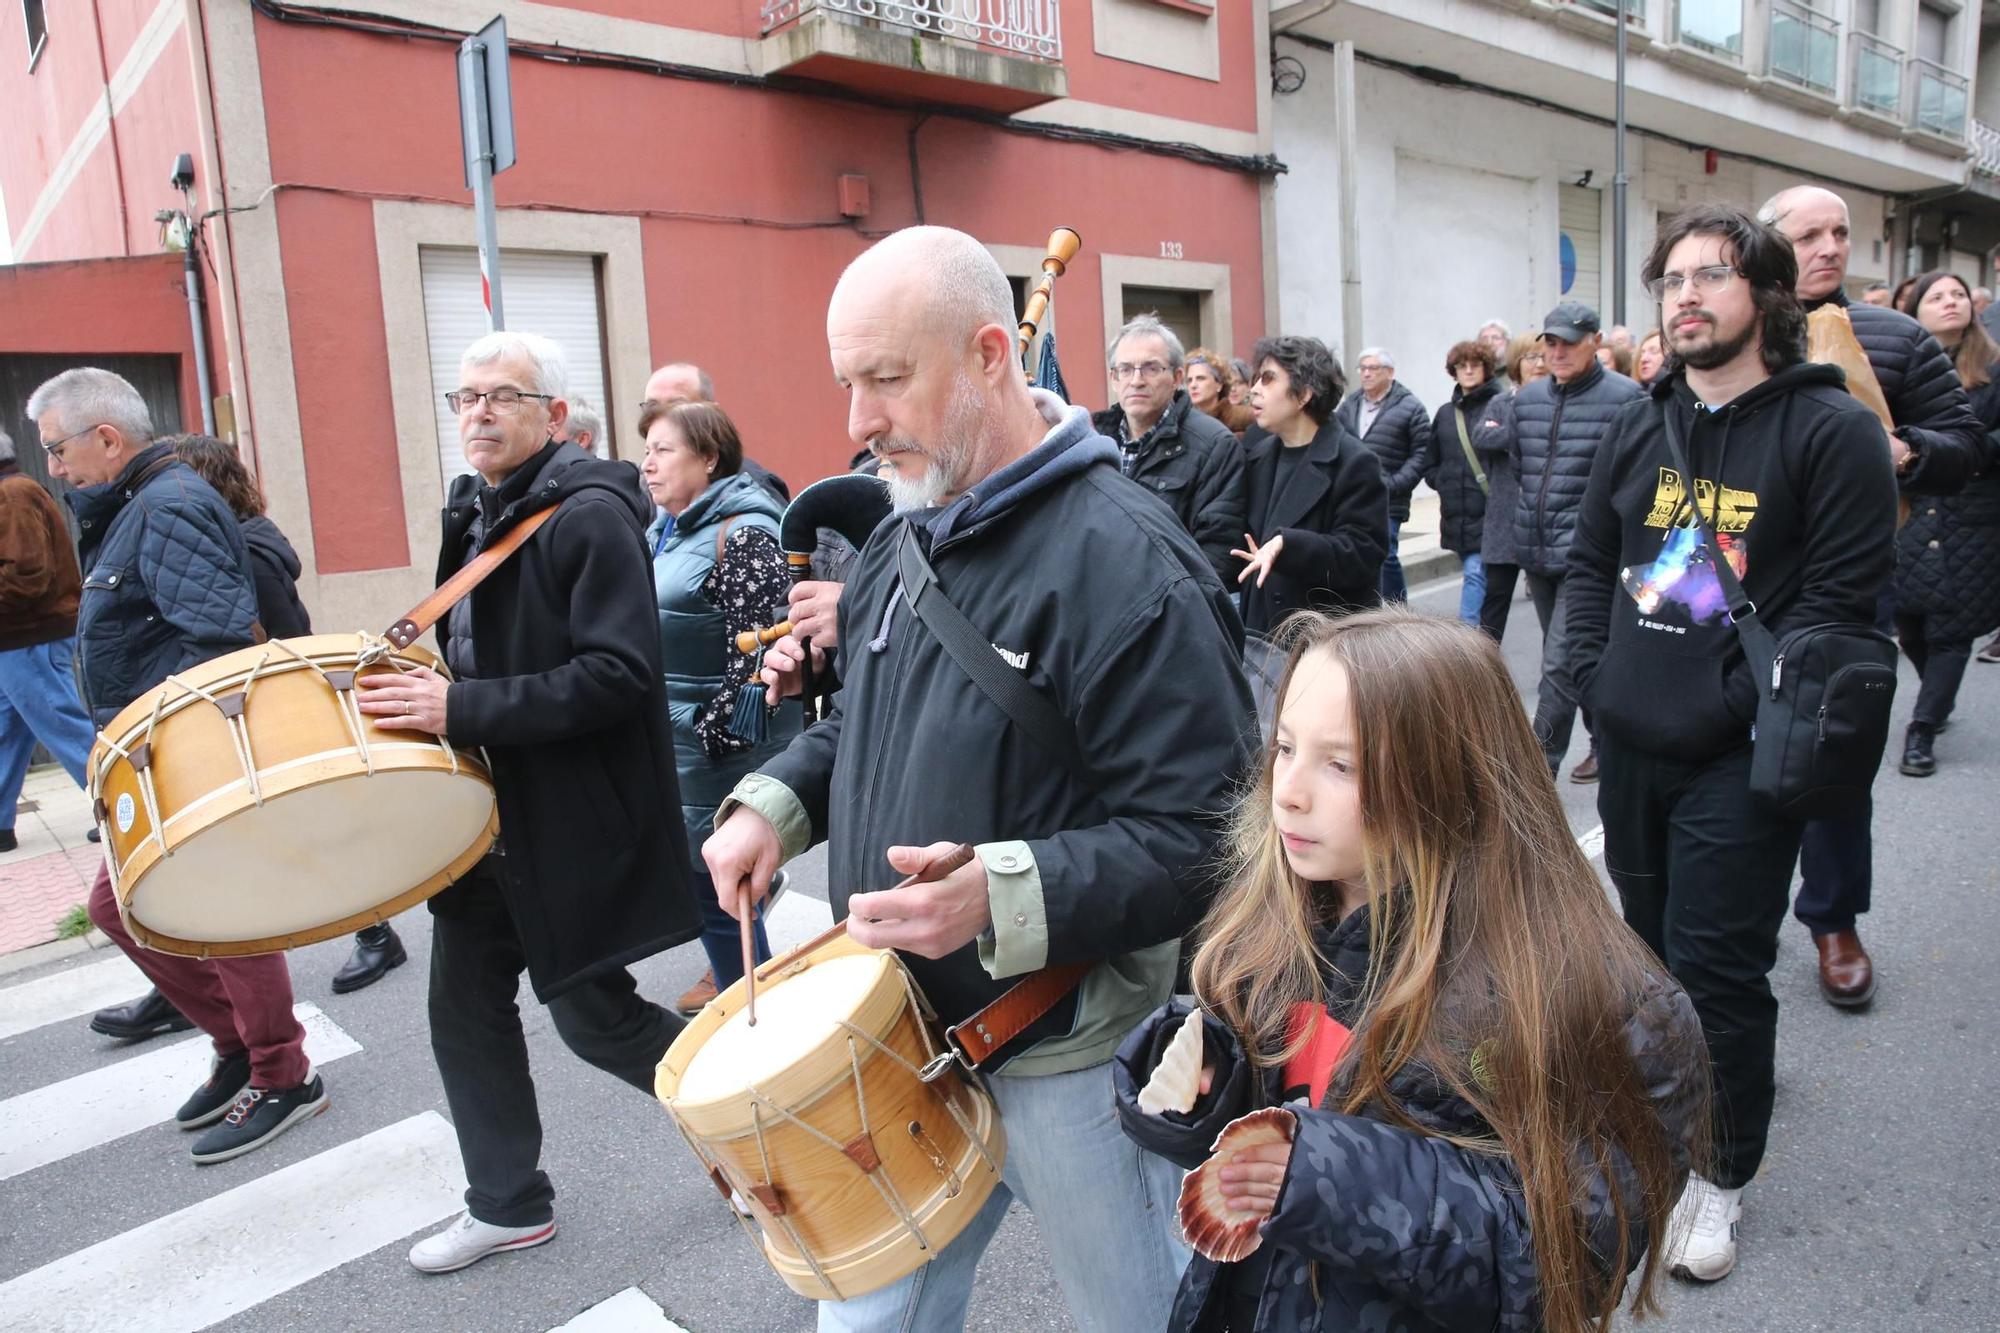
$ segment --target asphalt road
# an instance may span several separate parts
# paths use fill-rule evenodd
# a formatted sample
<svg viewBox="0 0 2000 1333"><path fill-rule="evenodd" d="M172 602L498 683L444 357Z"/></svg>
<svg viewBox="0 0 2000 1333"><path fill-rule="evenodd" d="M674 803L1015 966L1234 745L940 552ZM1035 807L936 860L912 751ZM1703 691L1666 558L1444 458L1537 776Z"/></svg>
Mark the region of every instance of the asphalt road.
<svg viewBox="0 0 2000 1333"><path fill-rule="evenodd" d="M539 1006L525 1006L561 1231L553 1245L439 1278L415 1274L403 1253L443 1209L406 1158L375 1146L446 1111L428 1045L424 995L429 919L419 910L398 922L414 961L367 992L334 998L327 986L347 947L338 941L294 954L295 989L359 1048L324 1065L333 1109L264 1150L233 1163L197 1169L186 1158L187 1137L158 1120L16 1171L1 1143L0 1329L220 1327L225 1329L548 1330L635 1286L644 1316L591 1327L765 1331L811 1329L814 1314L763 1266L657 1105L569 1056ZM1661 1330L1989 1330L2000 1326L1996 1106L2000 1099L2000 842L1994 796L2000 769L2000 668L1974 664L1934 779L1914 781L1887 769L1878 784L1876 909L1863 924L1882 976L1880 996L1867 1013L1836 1012L1817 997L1809 937L1789 926L1774 981L1782 1002L1778 1102L1770 1158L1747 1196L1739 1271L1712 1289L1673 1284ZM118 1047L70 1016L0 1039L0 1137L29 1122L77 1134L144 1081L134 1061L170 1044ZM1069 1329L1030 1216L1017 1207L987 1256L970 1323L986 1330ZM671 998L704 966L691 946L635 968L646 993ZM1531 697L1538 645L1531 605L1521 601L1505 650L1518 682ZM100 953L0 979L0 1024L25 985L106 962ZM817 856L796 867L794 928L814 924L805 897L825 897ZM1592 789L1562 783L1563 798L1580 838L1597 826ZM24 1302L70 1269L83 1273L56 1313ZM1420 590L1417 605L1444 613L1456 607L1456 582ZM388 1198L426 1223L405 1237ZM1915 689L1906 667L1898 727ZM328 1261L342 1239L357 1256ZM282 1249L292 1269L262 1257Z"/></svg>

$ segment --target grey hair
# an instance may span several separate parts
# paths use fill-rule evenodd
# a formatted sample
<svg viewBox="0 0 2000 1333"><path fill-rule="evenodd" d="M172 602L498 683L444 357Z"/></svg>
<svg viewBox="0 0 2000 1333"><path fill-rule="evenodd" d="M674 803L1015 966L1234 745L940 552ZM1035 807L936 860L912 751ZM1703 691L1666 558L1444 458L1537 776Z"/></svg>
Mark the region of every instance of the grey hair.
<svg viewBox="0 0 2000 1333"><path fill-rule="evenodd" d="M492 332L476 340L463 353L461 363L468 366L485 366L510 356L524 360L533 368L535 383L531 386L522 386L557 399L567 399L568 373L566 358L559 344L542 335L508 330Z"/></svg>
<svg viewBox="0 0 2000 1333"><path fill-rule="evenodd" d="M1360 360L1372 357L1378 360L1383 367L1393 371L1397 366L1392 354L1383 348L1375 347L1362 349L1357 360L1357 367Z"/></svg>
<svg viewBox="0 0 2000 1333"><path fill-rule="evenodd" d="M590 447L594 452L604 441L604 426L601 414L586 398L579 395L567 399L568 409L565 425L566 436L573 442L579 434L587 434L590 438ZM603 451L608 456L608 448Z"/></svg>
<svg viewBox="0 0 2000 1333"><path fill-rule="evenodd" d="M1118 346L1129 337L1148 336L1160 339L1168 349L1169 368L1177 371L1183 368L1185 360L1184 348L1177 335L1160 320L1156 312L1149 312L1135 317L1120 328L1106 348L1106 367L1114 363Z"/></svg>
<svg viewBox="0 0 2000 1333"><path fill-rule="evenodd" d="M1482 335L1489 329L1498 329L1506 340L1511 341L1512 337L1510 326L1503 320L1495 318L1484 322L1478 329L1478 334Z"/></svg>
<svg viewBox="0 0 2000 1333"><path fill-rule="evenodd" d="M11 437L4 429L0 429L0 462L10 462L15 460L17 456L14 442Z"/></svg>
<svg viewBox="0 0 2000 1333"><path fill-rule="evenodd" d="M77 367L62 372L41 384L29 397L26 411L29 418L36 421L53 412L63 434L89 429L99 424L111 426L137 446L151 442L155 431L146 401L129 381L111 371L95 367Z"/></svg>
<svg viewBox="0 0 2000 1333"><path fill-rule="evenodd" d="M696 378L701 401L713 403L715 399L714 385L711 377L704 369L695 363L685 361L668 363L655 372L656 375L664 371L678 369L685 369L693 372Z"/></svg>
<svg viewBox="0 0 2000 1333"><path fill-rule="evenodd" d="M949 237L937 237L932 258L934 282L931 291L930 321L934 330L964 335L993 324L1012 330L1018 325L1013 289L1007 275L986 247L968 234L951 232Z"/></svg>

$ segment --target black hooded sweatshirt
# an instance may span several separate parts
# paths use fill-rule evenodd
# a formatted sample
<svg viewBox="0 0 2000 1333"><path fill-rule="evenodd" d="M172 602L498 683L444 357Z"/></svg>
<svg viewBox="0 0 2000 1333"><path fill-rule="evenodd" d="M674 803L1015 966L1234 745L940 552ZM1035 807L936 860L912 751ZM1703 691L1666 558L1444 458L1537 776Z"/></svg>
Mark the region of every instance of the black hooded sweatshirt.
<svg viewBox="0 0 2000 1333"><path fill-rule="evenodd" d="M1567 588L1573 671L1602 732L1629 746L1674 759L1702 762L1749 742L1759 688L1727 616L1724 594L1666 441L1663 412L1677 413L1702 508L1761 620L1780 641L1793 629L1832 622L1874 623L1876 601L1892 570L1896 503L1893 473L1875 417L1847 393L1839 369L1804 363L1785 369L1712 412L1698 403L1681 369L1661 377L1647 398L1621 409L1602 438L1577 520Z"/></svg>

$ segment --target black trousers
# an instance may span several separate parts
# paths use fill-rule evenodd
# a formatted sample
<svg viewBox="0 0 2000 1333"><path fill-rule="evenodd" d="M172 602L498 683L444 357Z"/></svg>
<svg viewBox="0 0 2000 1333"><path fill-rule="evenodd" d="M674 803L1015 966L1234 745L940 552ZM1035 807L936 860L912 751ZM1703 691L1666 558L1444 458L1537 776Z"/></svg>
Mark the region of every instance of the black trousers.
<svg viewBox="0 0 2000 1333"><path fill-rule="evenodd" d="M1937 727L1949 718L1973 650L1972 637L1939 637L1929 633L1927 616L1897 612L1894 618L1896 634L1903 652L1919 673L1920 684L1911 722Z"/></svg>
<svg viewBox="0 0 2000 1333"><path fill-rule="evenodd" d="M1800 859L1800 884L1793 915L1816 936L1855 929L1859 915L1869 911L1872 897L1872 803L1861 817L1845 820L1816 820L1805 824ZM1878 600L1875 626L1886 633L1892 632L1896 621L1892 588L1885 588Z"/></svg>
<svg viewBox="0 0 2000 1333"><path fill-rule="evenodd" d="M1714 1072L1716 1184L1739 1188L1753 1177L1764 1155L1774 1095L1774 1057L1778 1004L1769 984L1803 826L1763 812L1748 799L1750 748L1699 764L1666 759L1599 737L1599 809L1605 833L1604 857L1630 926L1657 953L1688 993L1703 1027Z"/></svg>
<svg viewBox="0 0 2000 1333"><path fill-rule="evenodd" d="M1497 564L1488 562L1485 567L1486 584L1480 612L1480 628L1497 642L1503 639L1513 599L1521 572L1518 564Z"/></svg>
<svg viewBox="0 0 2000 1333"><path fill-rule="evenodd" d="M433 1050L457 1134L468 1181L466 1205L474 1218L498 1226L537 1226L552 1219L553 1186L539 1166L542 1130L517 999L525 959L513 920L491 870L484 864L435 902L429 1000ZM547 1006L558 1034L575 1054L652 1097L656 1065L685 1024L676 1015L640 997L632 975L621 969L553 997Z"/></svg>

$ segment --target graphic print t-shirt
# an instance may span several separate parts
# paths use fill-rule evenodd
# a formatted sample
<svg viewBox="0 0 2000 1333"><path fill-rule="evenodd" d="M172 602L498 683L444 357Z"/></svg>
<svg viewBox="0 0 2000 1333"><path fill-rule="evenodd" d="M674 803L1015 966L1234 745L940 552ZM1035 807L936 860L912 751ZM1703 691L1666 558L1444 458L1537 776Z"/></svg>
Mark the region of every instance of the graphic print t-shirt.
<svg viewBox="0 0 2000 1333"><path fill-rule="evenodd" d="M1715 479L1696 477L1693 496L1717 537L1713 549L1699 526L1680 472L1664 465L1658 471L1654 498L1642 525L1660 531L1659 555L1648 563L1625 566L1620 572L1620 585L1636 607L1638 629L1660 636L1660 646L1670 651L1706 654L1734 635L1727 621L1727 598L1714 561L1725 558L1740 583L1748 574L1747 534L1758 513L1757 493L1722 485Z"/></svg>

